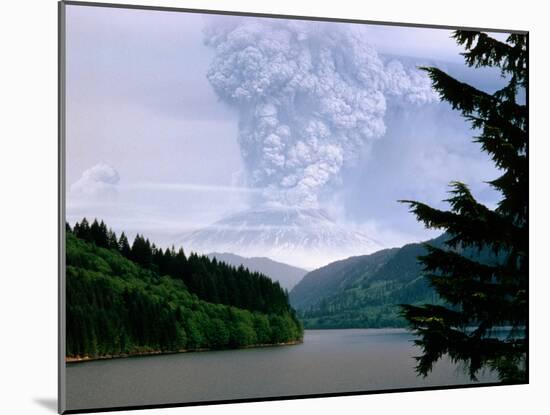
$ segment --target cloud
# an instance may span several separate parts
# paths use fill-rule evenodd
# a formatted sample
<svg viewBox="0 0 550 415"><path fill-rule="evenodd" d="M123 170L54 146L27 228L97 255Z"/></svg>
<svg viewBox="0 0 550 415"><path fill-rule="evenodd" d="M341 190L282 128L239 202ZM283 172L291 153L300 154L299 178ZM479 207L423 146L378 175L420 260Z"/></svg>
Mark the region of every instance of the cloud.
<svg viewBox="0 0 550 415"><path fill-rule="evenodd" d="M381 221L373 220L368 220L361 223L348 222L346 226L353 228L363 233L379 243L382 246L390 248L403 246L409 243L416 243L423 242L432 238L439 236L442 232L438 230L428 230L413 233L399 230L392 225Z"/></svg>
<svg viewBox="0 0 550 415"><path fill-rule="evenodd" d="M205 30L205 43L215 49L215 54L206 77L221 100L236 108L239 113L239 131L238 140L247 172L248 186L265 189L264 196L267 203L306 207L317 207L320 195L339 182L343 167L353 162L361 149L383 135L386 129L384 118L389 100L396 99L415 105L420 105L437 100L427 77L415 68L406 68L396 59L386 63L369 44L367 33L358 26L321 23L262 19L234 19L230 22L215 18Z"/></svg>
<svg viewBox="0 0 550 415"><path fill-rule="evenodd" d="M117 171L110 165L103 163L99 163L94 166L84 171L79 179L71 185L70 190L73 194L78 195L92 197L107 197L116 195L117 191L117 187L120 180L120 177Z"/></svg>
<svg viewBox="0 0 550 415"><path fill-rule="evenodd" d="M209 185L187 183L165 182L139 182L126 186L130 190L160 191L175 192L184 192L229 193L234 193L253 194L261 192L263 190L259 189L235 186Z"/></svg>

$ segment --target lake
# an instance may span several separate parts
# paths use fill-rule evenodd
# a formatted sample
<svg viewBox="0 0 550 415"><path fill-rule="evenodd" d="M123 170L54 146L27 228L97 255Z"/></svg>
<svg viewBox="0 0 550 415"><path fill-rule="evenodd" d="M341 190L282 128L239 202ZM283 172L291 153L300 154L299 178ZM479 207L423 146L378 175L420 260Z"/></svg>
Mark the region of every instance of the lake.
<svg viewBox="0 0 550 415"><path fill-rule="evenodd" d="M414 371L415 362L412 357L421 353L413 343L411 334L402 329L351 329L347 330L306 330L303 344L297 345L249 349L187 353L118 359L67 364L67 409L78 409L175 403L314 394L467 384L472 383L461 367L453 364L447 359L438 362L431 374L426 378L417 377ZM494 373L486 372L479 376L480 383L496 382L497 378Z"/></svg>

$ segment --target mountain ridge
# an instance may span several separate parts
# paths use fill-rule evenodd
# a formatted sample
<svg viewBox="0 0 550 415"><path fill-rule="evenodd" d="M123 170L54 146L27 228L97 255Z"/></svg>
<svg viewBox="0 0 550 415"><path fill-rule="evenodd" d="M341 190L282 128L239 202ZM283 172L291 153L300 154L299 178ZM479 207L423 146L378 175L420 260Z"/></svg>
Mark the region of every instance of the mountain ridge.
<svg viewBox="0 0 550 415"><path fill-rule="evenodd" d="M244 257L268 257L273 260L301 268L314 269L333 261L346 258L352 255L360 255L374 252L382 248L378 242L358 231L336 223L327 212L321 209L307 208L260 207L239 212L221 219L209 226L180 236L175 239L175 244L185 246L194 251L206 254L213 252L229 252Z"/></svg>
<svg viewBox="0 0 550 415"><path fill-rule="evenodd" d="M405 323L399 315L398 304L404 303L439 302L437 296L424 277L418 256L427 253L423 243L411 243L399 248L384 249L368 255L357 256L334 262L306 274L300 283L295 286L289 295L291 306L296 309L306 328L351 328L374 327L404 327ZM425 242L438 247L443 247L447 236L443 235Z"/></svg>
<svg viewBox="0 0 550 415"><path fill-rule="evenodd" d="M277 261L275 261L267 257L245 257L235 254L227 252L220 253L218 252L213 252L206 255L210 258L216 258L217 260L236 267L241 265L253 272L259 272L267 276L273 280L279 282L282 287L290 291L308 272L307 270Z"/></svg>

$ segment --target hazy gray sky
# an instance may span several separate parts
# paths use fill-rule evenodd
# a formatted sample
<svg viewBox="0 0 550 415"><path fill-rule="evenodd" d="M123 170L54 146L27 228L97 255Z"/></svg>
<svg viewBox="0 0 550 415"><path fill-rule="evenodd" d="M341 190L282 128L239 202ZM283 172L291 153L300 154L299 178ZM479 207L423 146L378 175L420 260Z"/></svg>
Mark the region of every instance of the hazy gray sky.
<svg viewBox="0 0 550 415"><path fill-rule="evenodd" d="M389 247L431 236L397 200L412 198L440 206L451 179L467 182L482 201L494 206L498 196L484 182L498 175L489 160L470 139L473 133L460 115L431 95L415 66L433 64L489 92L503 84L498 72L465 68L458 48L447 30L363 25L349 44L336 51L341 39L327 31L338 24L311 30L306 22L287 28L284 22L269 23L264 19L76 6L67 6L67 213L69 221L86 217L100 217L117 230L140 231L165 244L176 234L205 225L267 198L266 187L276 202L294 200L325 208L343 224L363 231ZM283 45L288 33L306 36L321 50L333 41L332 62L341 60L344 69L333 68L329 78L319 65L324 56L316 56L317 69L299 74L310 89L298 93L315 100L322 86L335 80L319 99L328 100L325 107L313 110L297 104L292 115L281 112L290 92L274 89L274 97L265 98L258 72L250 75L252 96L238 96L234 85L244 79L229 79L224 63L232 54L231 48L247 47L257 42L263 30L271 30ZM290 126L290 135L327 119L334 137L324 139L321 131L284 150L271 135L286 133L278 126L262 134L259 122L268 116L276 122ZM349 119L327 113L343 106L352 107L352 114L363 132L355 137ZM276 56L290 56L299 63L305 46L290 45L283 51L264 44ZM261 76L278 78L290 70L286 62L270 65L271 72ZM353 100L356 88L364 88L369 107ZM376 89L367 82L376 82L381 75L387 84ZM285 190L288 182L297 182L294 194ZM354 57L348 60L346 47L353 49ZM396 77L395 88L387 78ZM247 62L257 63L252 55ZM247 67L238 76L246 76ZM271 82L266 88L278 87Z"/></svg>

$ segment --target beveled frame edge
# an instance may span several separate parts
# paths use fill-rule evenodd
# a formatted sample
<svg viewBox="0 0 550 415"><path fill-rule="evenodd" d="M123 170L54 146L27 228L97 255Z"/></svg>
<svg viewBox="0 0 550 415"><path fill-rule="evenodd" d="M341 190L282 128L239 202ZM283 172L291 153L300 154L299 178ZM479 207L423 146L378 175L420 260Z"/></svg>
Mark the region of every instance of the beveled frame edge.
<svg viewBox="0 0 550 415"><path fill-rule="evenodd" d="M65 174L66 160L65 156L66 128L65 118L66 112L66 84L65 59L66 25L65 12L66 5L62 0L58 5L58 204L58 249L59 253L58 260L58 371L58 413L64 413L66 409L66 368L65 364L66 346L66 283L66 251L65 234L66 210Z"/></svg>
<svg viewBox="0 0 550 415"><path fill-rule="evenodd" d="M464 30L481 31L499 33L504 33L527 34L529 30L513 29L502 29L483 27L475 27L451 25L425 24L419 23L367 20L363 19L322 17L318 16L311 16L262 13L238 11L187 8L160 6L155 6L139 5L120 3L107 3L87 1L69 0L61 0L61 2L67 5L95 7L114 8L141 10L149 10L169 12L181 12L199 14L204 14L225 15L243 17L253 17L296 20L319 21L341 23L366 24L392 26L454 30Z"/></svg>
<svg viewBox="0 0 550 415"><path fill-rule="evenodd" d="M529 133L529 59L530 55L529 40L529 30L444 25L337 18L231 11L155 6L64 0L59 0L58 5L58 204L58 245L59 251L58 268L58 414L64 414L153 409L261 402L330 397L338 397L430 391L479 388L496 386L503 387L507 386L528 385L530 377L529 325L530 315L529 311L526 329L526 337L528 348L526 359L527 378L525 382L509 384L499 382L495 383L452 385L361 391L251 398L142 405L135 405L119 407L105 407L70 410L66 409L65 355L66 347L66 315L65 311L66 297L65 293L66 265L65 236L66 181L65 173L66 161L65 157L66 133L65 115L66 109L65 93L66 89L66 51L65 47L66 37L66 5L186 13L281 19L390 26L452 30L465 30L526 35L527 41L527 64L528 76L526 92L526 105L528 110L527 129ZM529 162L529 143L526 157ZM528 280L528 292L530 287Z"/></svg>

